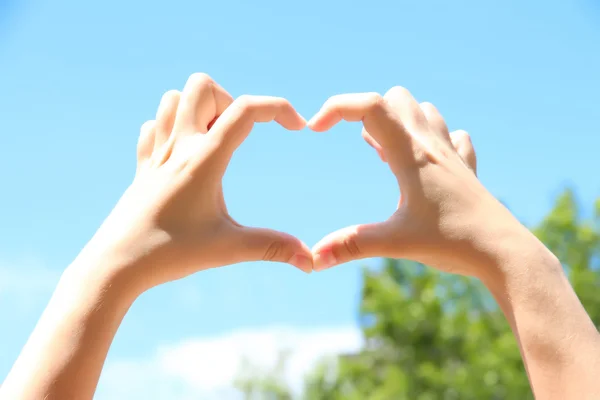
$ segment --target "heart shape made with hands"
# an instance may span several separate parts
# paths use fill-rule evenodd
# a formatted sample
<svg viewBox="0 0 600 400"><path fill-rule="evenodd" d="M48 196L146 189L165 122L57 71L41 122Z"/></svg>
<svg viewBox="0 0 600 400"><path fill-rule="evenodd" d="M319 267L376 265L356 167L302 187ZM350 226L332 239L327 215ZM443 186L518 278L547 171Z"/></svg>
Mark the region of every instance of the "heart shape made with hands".
<svg viewBox="0 0 600 400"><path fill-rule="evenodd" d="M157 283L181 278L199 270L242 262L263 260L289 263L306 272L323 269L357 259L375 257L408 258L445 269L457 269L452 254L465 245L463 235L469 235L467 215L485 192L474 174L476 162L475 154L468 135L464 131L449 132L443 118L434 106L428 103L419 104L406 89L395 87L383 96L373 93L346 94L331 97L308 123L286 99L266 96L242 96L234 100L226 91L205 74L193 74L182 91L170 91L163 96L155 118L143 125L138 144L138 169L133 183L115 209L116 221L134 218L135 223L125 236L146 235L152 241L137 241L145 244L138 250L127 249L128 256L137 251L145 255L152 249L156 255L155 265L171 264L170 268L157 268L153 275ZM402 189L397 211L387 221L344 228L325 237L311 250L299 239L286 233L240 225L228 213L222 189L222 178L234 152L250 133L255 123L275 121L289 130L311 129L322 133L342 120L364 123L363 136L390 167ZM120 231L106 228L104 236L114 235Z"/></svg>

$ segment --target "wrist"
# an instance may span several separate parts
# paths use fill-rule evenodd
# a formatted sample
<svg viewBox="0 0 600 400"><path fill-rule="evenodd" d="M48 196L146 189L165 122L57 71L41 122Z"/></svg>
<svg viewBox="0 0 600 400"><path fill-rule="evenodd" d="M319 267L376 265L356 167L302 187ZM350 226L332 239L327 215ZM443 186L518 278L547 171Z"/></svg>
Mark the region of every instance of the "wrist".
<svg viewBox="0 0 600 400"><path fill-rule="evenodd" d="M597 330L585 311L571 285L560 261L549 249L531 233L527 231L520 234L515 234L513 240L507 241L490 257L491 265L486 274L482 274L479 278L493 296L505 315L510 325L520 339L521 344L530 356L543 358L550 354L560 358L563 351L563 342L570 337L579 336L589 344L598 342ZM565 358L570 359L572 355L566 354Z"/></svg>
<svg viewBox="0 0 600 400"><path fill-rule="evenodd" d="M531 232L524 225L511 227L504 230L499 229L492 243L486 246L484 255L487 268L483 268L482 275L478 277L486 284L493 285L497 282L504 282L509 283L516 279L529 279L535 276L545 275L557 277L564 277L564 272L559 259Z"/></svg>
<svg viewBox="0 0 600 400"><path fill-rule="evenodd" d="M103 297L119 305L123 304L127 309L146 289L135 272L138 268L134 263L121 260L111 254L90 252L86 249L66 268L60 279L58 288L65 287L70 291L74 293L80 290L86 293L100 293Z"/></svg>
<svg viewBox="0 0 600 400"><path fill-rule="evenodd" d="M513 237L502 240L497 243L495 250L487 253L487 266L478 277L482 282L492 293L497 300L510 299L512 294L517 290L532 294L537 290L544 290L544 288L563 287L568 281L559 259L549 250L530 232L523 228L523 232L515 232Z"/></svg>
<svg viewBox="0 0 600 400"><path fill-rule="evenodd" d="M557 259L534 234L516 219L508 209L490 195L488 201L481 201L472 213L464 231L469 232L470 250L463 253L467 256L464 261L472 275L480 280L485 284L494 286L514 276L537 272L524 267L527 265L534 266L538 269L557 268L562 272L562 267Z"/></svg>

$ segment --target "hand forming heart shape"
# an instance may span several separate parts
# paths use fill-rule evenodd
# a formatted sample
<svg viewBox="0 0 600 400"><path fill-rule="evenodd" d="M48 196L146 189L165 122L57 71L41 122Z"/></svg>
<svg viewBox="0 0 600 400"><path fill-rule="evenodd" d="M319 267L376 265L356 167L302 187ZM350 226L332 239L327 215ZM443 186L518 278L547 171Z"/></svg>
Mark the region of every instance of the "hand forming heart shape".
<svg viewBox="0 0 600 400"><path fill-rule="evenodd" d="M450 134L443 117L431 103L418 104L406 88L394 87L383 97L375 93L339 95L329 99L308 124L314 131L325 131L343 119L350 121L363 121L363 138L376 149L383 161L387 161L399 184L402 194L396 212L385 222L348 227L328 235L313 248L315 259L314 270L320 270L356 259L371 257L406 258L426 263L442 269L465 273L465 255L473 253L473 243L468 242L474 233L469 227L474 224L470 214L476 213L482 201L489 202L489 197L475 176L476 156L468 135L463 131L456 131Z"/></svg>
<svg viewBox="0 0 600 400"><path fill-rule="evenodd" d="M366 257L409 258L449 272L475 276L487 286L507 318L516 337L537 397L582 398L595 392L600 345L598 331L569 284L560 261L479 183L475 173L476 156L467 134L461 131L450 133L440 113L429 103L418 104L407 90L396 86L382 96L374 93L348 94L331 97L307 124L313 131L326 131L341 120L364 122L363 136L391 168L402 191L397 210L384 222L348 227L326 236L311 250L297 238L281 232L241 226L228 214L221 182L232 155L257 122L276 121L289 130L303 129L307 123L284 98L243 96L235 100L207 76L199 73L190 78L182 92L172 91L164 95L155 118L142 126L138 147L138 166L133 182L95 236L62 275L49 304L0 391L1 398L92 398L109 348L119 325L136 298L152 287L209 268L246 261L263 260L287 262L307 272Z"/></svg>
<svg viewBox="0 0 600 400"><path fill-rule="evenodd" d="M222 191L222 179L232 154L250 132L255 122L275 121L288 129L297 130L306 127L306 122L285 99L260 96L242 96L234 101L228 93L204 73L191 76L182 92L170 91L163 96L155 119L143 125L138 145L138 167L134 181L82 254L108 252L119 261L114 265L130 265L118 273L134 271L137 277L143 276L140 290L183 277L200 270L246 261L266 260L290 263L307 272L366 257L408 258L457 273L476 274L475 266L484 253L485 242L493 233L481 228L478 221L491 215L502 218L511 215L481 185L474 174L476 159L468 135L461 130L450 134L444 120L433 105L426 103L419 105L405 88L395 87L384 96L372 93L338 95L330 98L307 125L315 131L325 131L341 120L364 122L363 136L389 165L403 192L396 212L385 222L350 227L328 235L311 250L298 239L282 232L241 226L228 213ZM143 273L130 264L144 268ZM484 226L503 226L489 223Z"/></svg>
<svg viewBox="0 0 600 400"><path fill-rule="evenodd" d="M442 116L431 103L418 104L408 90L395 86L383 96L375 93L348 94L331 97L307 125L315 131L326 131L341 120L364 122L363 137L389 165L397 180L402 193L396 212L384 222L349 227L330 234L313 247L314 269L318 271L353 260L372 257L404 258L418 261L448 272L484 277L489 271L483 271L481 265L490 265L491 244L506 237L520 224L481 184L476 176L476 156L468 134L462 130L450 133Z"/></svg>

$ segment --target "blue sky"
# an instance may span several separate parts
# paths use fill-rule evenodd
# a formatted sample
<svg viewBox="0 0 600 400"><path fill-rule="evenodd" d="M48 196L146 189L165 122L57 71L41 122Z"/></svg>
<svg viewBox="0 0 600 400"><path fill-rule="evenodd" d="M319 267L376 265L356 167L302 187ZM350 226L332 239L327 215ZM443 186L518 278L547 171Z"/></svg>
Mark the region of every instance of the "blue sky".
<svg viewBox="0 0 600 400"><path fill-rule="evenodd" d="M536 223L548 210L554 197L566 184L575 187L584 206L600 195L598 150L600 146L600 50L600 4L596 0L483 2L474 0L442 1L320 1L284 2L275 0L206 2L181 1L159 2L0 0L0 183L0 380L5 376L43 308L60 273L92 235L133 177L138 128L153 116L163 91L181 89L191 72L207 72L234 96L248 93L287 97L307 119L331 95L347 92L380 91L399 84L410 89L418 100L434 102L445 116L451 129L464 129L471 133L478 154L480 176L485 185L527 223ZM393 210L399 193L392 175L361 138L359 125L342 124L327 133L287 132L273 124L258 126L236 154L225 179L225 196L232 215L243 224L266 226L293 233L311 246L327 233L346 225L383 219ZM301 330L335 329L354 326L362 265L375 265L376 260L350 264L322 273L305 275L283 264L244 264L207 272L152 290L141 297L125 320L109 356L109 363L148 357L161 345L174 345L187 338L217 337L241 330L260 330L275 326Z"/></svg>

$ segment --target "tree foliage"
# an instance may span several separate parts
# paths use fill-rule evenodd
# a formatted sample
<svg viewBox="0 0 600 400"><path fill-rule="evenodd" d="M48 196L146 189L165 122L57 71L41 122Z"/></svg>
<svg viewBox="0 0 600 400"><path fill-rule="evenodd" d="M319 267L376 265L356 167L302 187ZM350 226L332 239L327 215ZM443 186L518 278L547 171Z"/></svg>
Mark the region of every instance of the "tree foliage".
<svg viewBox="0 0 600 400"><path fill-rule="evenodd" d="M481 283L474 279L445 274L414 262L387 259L379 270L365 269L359 320L365 341L365 347L358 353L338 356L334 363L324 362L307 378L302 398L306 400L369 400L498 399L533 399L516 341L504 316ZM533 232L552 250L562 262L579 297L596 325L600 324L600 272L600 198L596 203L592 218L582 218L572 191L566 190L557 200L552 210ZM279 396L263 389L260 380L246 379L246 387L252 387L257 399L283 400L294 397L278 383Z"/></svg>

